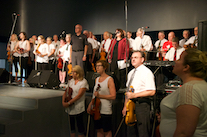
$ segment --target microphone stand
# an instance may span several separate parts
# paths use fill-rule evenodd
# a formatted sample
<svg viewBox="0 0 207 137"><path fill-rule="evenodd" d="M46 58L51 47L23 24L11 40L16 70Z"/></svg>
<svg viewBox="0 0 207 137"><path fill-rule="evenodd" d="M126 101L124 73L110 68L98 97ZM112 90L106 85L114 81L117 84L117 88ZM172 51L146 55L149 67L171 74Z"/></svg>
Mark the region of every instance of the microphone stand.
<svg viewBox="0 0 207 137"><path fill-rule="evenodd" d="M128 68L127 69L128 61L127 48L128 48L127 43L128 45L127 31L128 20L127 19L127 1L125 1L125 14L126 28L126 79L127 81Z"/></svg>
<svg viewBox="0 0 207 137"><path fill-rule="evenodd" d="M18 15L16 14L11 14L16 16L15 17L12 27L12 30L11 30L9 39L7 45L10 43L12 34L13 34L15 26L16 26L16 23ZM11 53L12 53L11 49L11 45L10 47L10 53L11 55L10 54L11 58L11 63L9 67L10 74L9 77L9 82L7 83L11 83L12 71L13 59L12 61L13 55Z"/></svg>

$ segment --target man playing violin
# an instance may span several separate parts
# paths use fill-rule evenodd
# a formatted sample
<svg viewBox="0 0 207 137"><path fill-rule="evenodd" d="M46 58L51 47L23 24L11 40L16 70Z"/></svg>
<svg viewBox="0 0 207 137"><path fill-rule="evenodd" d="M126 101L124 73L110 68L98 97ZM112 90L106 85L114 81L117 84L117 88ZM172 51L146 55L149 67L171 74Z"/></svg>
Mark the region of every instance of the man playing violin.
<svg viewBox="0 0 207 137"><path fill-rule="evenodd" d="M133 126L127 126L127 136L130 137L149 137L150 135L151 130L150 121L150 101L149 97L154 95L155 93L156 88L155 87L154 76L150 69L143 65L144 59L144 53L140 51L134 51L131 57L131 62L134 67L128 74L128 80L126 84L127 87L133 86L133 91L135 92L126 92L125 101L124 106L122 112L123 116L126 116L127 110L127 106L126 106L129 99L133 100L135 103L135 111L137 120L135 125Z"/></svg>

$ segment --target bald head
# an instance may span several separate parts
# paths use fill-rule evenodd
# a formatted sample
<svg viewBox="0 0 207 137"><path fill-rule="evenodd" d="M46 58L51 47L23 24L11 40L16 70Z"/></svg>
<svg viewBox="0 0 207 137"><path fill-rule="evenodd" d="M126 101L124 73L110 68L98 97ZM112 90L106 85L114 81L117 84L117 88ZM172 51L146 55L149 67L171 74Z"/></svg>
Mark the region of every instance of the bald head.
<svg viewBox="0 0 207 137"><path fill-rule="evenodd" d="M106 40L110 37L110 33L107 31L105 32L104 32L103 36L104 40Z"/></svg>
<svg viewBox="0 0 207 137"><path fill-rule="evenodd" d="M174 32L170 32L168 35L168 41L172 42L172 40L175 36L175 33Z"/></svg>
<svg viewBox="0 0 207 137"><path fill-rule="evenodd" d="M89 31L88 30L84 30L83 33L85 35L88 37L89 37Z"/></svg>
<svg viewBox="0 0 207 137"><path fill-rule="evenodd" d="M82 26L79 24L78 23L75 27L75 32L76 34L80 34L82 30Z"/></svg>

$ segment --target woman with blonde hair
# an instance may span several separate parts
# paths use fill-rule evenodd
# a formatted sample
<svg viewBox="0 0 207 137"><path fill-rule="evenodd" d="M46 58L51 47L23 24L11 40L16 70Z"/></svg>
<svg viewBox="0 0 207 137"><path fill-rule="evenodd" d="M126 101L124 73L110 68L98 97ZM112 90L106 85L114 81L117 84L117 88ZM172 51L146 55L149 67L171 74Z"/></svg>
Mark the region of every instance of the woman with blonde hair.
<svg viewBox="0 0 207 137"><path fill-rule="evenodd" d="M49 53L48 48L48 46L45 42L45 38L41 35L39 36L38 37L38 44L34 50L33 52L36 56L36 61L38 64L38 70L47 70L48 60L48 51Z"/></svg>
<svg viewBox="0 0 207 137"><path fill-rule="evenodd" d="M165 137L169 137L174 136L174 137L187 136L195 136L193 137L207 136L207 94L206 90L207 88L207 84L205 80L204 80L207 76L207 57L205 53L199 50L195 49L188 49L182 53L180 59L176 61L173 70L173 72L181 78L184 84L174 92L163 99L160 106L161 108L161 119L160 130L161 136Z"/></svg>
<svg viewBox="0 0 207 137"><path fill-rule="evenodd" d="M73 77L72 79L68 81L68 86L66 92L63 94L62 99L62 104L66 109L65 108L66 113L68 113L70 119L71 137L75 137L76 136L75 131L75 125L77 124L78 137L83 137L85 132L83 120L83 114L85 110L85 93L89 88L89 86L86 79L84 77L84 70L78 65L77 65L72 68L72 73ZM66 99L70 90L72 92L71 99L69 100Z"/></svg>
<svg viewBox="0 0 207 137"><path fill-rule="evenodd" d="M19 59L20 54L19 53L15 51L15 47L18 42L18 38L16 34L12 34L10 40L9 44L7 46L7 51L10 52L10 57L8 58L12 59L13 57L13 61L15 70L15 81L17 81L17 76L18 70L17 63ZM11 65L13 64L9 64L9 66L9 67L13 68L10 66ZM8 60L8 62L10 61L12 60ZM11 71L12 73L12 70Z"/></svg>

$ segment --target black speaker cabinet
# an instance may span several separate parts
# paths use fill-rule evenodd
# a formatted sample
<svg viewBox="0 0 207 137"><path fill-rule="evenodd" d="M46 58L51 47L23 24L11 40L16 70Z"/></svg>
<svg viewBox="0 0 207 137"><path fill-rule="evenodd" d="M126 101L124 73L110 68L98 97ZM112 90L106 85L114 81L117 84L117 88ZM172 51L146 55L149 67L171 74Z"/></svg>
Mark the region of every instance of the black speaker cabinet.
<svg viewBox="0 0 207 137"><path fill-rule="evenodd" d="M199 20L198 27L198 49L203 51L207 51L207 20L201 20L200 22Z"/></svg>
<svg viewBox="0 0 207 137"><path fill-rule="evenodd" d="M9 79L9 72L7 70L0 68L0 83L8 83Z"/></svg>
<svg viewBox="0 0 207 137"><path fill-rule="evenodd" d="M58 88L58 87L60 83L60 82L57 77L57 76L53 71L49 70L32 70L31 74L30 75L27 80L27 83L32 87L39 87L41 85L42 87L42 85L48 88Z"/></svg>

